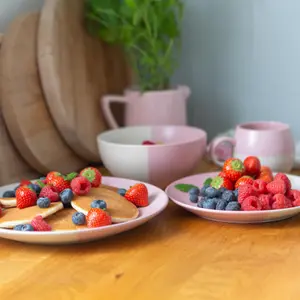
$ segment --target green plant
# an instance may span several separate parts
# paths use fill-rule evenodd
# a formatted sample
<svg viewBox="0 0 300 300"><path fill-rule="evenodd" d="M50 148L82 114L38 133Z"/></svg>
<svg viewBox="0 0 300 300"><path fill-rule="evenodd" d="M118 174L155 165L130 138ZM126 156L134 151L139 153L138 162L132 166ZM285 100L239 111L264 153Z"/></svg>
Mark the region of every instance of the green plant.
<svg viewBox="0 0 300 300"><path fill-rule="evenodd" d="M168 88L170 79L177 66L177 57L181 33L180 29L183 10L183 4L181 0L86 0L86 7L85 12L88 28L91 33L95 34L107 43L117 44L123 47L127 56L136 78L139 87L142 91L153 90L159 90Z"/></svg>

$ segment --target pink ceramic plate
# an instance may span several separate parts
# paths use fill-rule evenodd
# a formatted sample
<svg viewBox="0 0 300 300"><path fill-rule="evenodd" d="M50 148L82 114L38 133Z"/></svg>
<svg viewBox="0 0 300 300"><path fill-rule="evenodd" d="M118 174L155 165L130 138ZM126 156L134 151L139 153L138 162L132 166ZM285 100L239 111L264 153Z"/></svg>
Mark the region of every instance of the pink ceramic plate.
<svg viewBox="0 0 300 300"><path fill-rule="evenodd" d="M105 237L114 235L137 227L145 223L157 215L165 209L168 203L168 198L165 192L155 186L145 183L149 193L149 199L150 203L149 206L139 209L140 214L138 218L127 222L94 229L68 230L45 232L23 232L5 229L0 229L0 237L3 238L27 243L50 244L57 244L80 243L101 239ZM133 184L137 183L137 181L126 179L111 177L103 177L103 184L114 186L127 189ZM17 183L9 185L0 188L0 192L1 196L4 191L12 189L18 185Z"/></svg>
<svg viewBox="0 0 300 300"><path fill-rule="evenodd" d="M172 183L166 188L166 192L169 197L173 202L187 210L203 218L208 219L213 221L233 223L260 223L276 221L287 219L300 213L300 207L296 207L292 208L275 210L263 211L220 211L200 208L195 204L190 202L189 199L188 193L181 192L174 186L180 183L188 184L192 184L196 186L201 187L206 178L215 176L220 172L215 172L213 173L205 173L191 176L180 179ZM293 189L300 189L300 176L289 175L287 174L291 181Z"/></svg>

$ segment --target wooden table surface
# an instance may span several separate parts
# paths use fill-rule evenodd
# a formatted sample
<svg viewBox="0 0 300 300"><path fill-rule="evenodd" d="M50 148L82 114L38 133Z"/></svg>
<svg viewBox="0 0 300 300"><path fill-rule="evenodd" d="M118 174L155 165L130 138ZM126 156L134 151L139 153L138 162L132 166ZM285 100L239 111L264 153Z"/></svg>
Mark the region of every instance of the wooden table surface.
<svg viewBox="0 0 300 300"><path fill-rule="evenodd" d="M260 300L300 300L300 286L298 282L300 277L300 217L272 224L254 225L240 225L216 223L202 219L170 203L163 213L148 223L134 230L96 242L78 245L64 246L44 246L23 244L0 239L0 298L4 300L32 299L53 300L99 299L112 300L146 300L150 299L183 300L187 299L196 300L252 300L256 298ZM203 162L196 172L212 171L218 169Z"/></svg>

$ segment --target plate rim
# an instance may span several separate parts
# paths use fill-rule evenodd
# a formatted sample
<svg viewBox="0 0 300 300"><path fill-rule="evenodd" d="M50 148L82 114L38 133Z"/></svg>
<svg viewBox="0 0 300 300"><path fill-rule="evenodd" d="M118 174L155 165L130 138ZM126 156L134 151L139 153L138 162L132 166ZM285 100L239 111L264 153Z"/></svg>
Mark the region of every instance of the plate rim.
<svg viewBox="0 0 300 300"><path fill-rule="evenodd" d="M89 233L105 231L109 228L122 228L126 224L133 224L138 222L138 220L151 219L155 217L160 213L164 211L167 206L169 202L169 198L165 191L154 185L141 181L125 178L109 176L101 176L104 181L108 179L111 180L118 180L133 181L137 183L142 183L155 189L159 191L160 196L164 196L157 202L160 204L159 208L152 213L145 216L139 217L135 219L120 223L117 223L106 226L95 228L88 228L73 230L65 230L43 231L15 231L11 229L0 228L0 234L4 236L10 235L17 236L21 235L30 236L53 236L58 235L60 236L74 234L83 234L87 232ZM0 188L5 188L3 187L17 185L20 183L18 181L17 183L13 183L6 185L0 186ZM32 179L31 181L39 180L37 179ZM115 235L120 232L115 233L111 235ZM158 200L154 200L154 202Z"/></svg>
<svg viewBox="0 0 300 300"><path fill-rule="evenodd" d="M195 206L183 203L180 201L175 199L171 196L170 191L174 186L174 185L178 183L184 179L185 180L189 178L198 176L200 175L213 174L217 175L220 171L213 171L215 172L211 172L199 173L181 178L181 179L176 180L171 183L166 187L165 191L171 201L172 201L177 205L187 209L196 211L201 212L213 212L219 215L227 215L231 214L242 215L246 216L247 215L258 215L273 214L280 213L288 211L298 213L300 213L300 206L298 207L287 208L281 209L271 210L249 211L231 211L215 210L203 208L199 208L198 206ZM285 174L289 177L297 177L300 181L300 176L294 175L295 174L283 173ZM277 174L279 172L273 172L273 174Z"/></svg>

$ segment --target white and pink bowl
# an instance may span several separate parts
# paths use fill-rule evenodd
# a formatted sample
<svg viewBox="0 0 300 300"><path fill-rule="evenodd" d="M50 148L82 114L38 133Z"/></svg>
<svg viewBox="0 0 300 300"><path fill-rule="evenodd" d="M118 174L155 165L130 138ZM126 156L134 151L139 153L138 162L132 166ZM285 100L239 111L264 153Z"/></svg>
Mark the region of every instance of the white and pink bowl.
<svg viewBox="0 0 300 300"><path fill-rule="evenodd" d="M103 163L113 176L127 178L147 182L160 187L164 188L173 181L190 174L199 163L205 153L207 144L207 136L206 132L199 128L186 126L132 126L111 130L101 134L97 138L98 146ZM158 143L154 145L141 145L146 139Z"/></svg>

